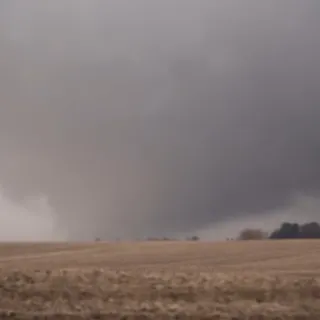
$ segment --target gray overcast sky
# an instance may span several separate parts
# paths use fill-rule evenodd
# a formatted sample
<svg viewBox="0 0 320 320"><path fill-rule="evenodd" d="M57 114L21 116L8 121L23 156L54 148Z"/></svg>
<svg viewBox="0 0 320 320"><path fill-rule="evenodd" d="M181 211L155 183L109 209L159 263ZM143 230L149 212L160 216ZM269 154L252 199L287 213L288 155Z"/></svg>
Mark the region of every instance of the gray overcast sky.
<svg viewBox="0 0 320 320"><path fill-rule="evenodd" d="M223 1L207 0L134 0L57 0L53 1L31 0L26 1L2 0L0 4L0 180L5 198L18 203L26 197L45 195L54 211L58 225L67 229L70 239L83 239L95 237L131 237L172 234L200 229L209 225L252 216L259 219L289 205L296 194L317 196L320 184L320 35L320 2L316 0ZM3 209L1 215L12 215L11 211ZM34 219L34 229L41 228Z"/></svg>

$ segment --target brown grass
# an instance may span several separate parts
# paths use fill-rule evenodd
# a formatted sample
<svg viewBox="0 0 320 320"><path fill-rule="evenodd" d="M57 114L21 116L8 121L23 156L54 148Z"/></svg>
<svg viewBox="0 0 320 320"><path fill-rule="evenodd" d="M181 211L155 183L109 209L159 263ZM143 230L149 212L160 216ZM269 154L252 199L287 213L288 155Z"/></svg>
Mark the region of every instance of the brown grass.
<svg viewBox="0 0 320 320"><path fill-rule="evenodd" d="M173 319L199 319L268 320L273 319L320 320L320 241L246 241L240 242L207 243L197 242L147 242L125 243L51 244L0 244L0 319Z"/></svg>

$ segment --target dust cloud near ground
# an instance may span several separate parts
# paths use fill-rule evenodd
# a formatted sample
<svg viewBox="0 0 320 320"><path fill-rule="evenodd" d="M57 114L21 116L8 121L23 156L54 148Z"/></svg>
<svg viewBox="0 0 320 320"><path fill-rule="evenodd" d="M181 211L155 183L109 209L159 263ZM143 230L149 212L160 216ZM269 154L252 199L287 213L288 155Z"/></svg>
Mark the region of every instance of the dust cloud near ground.
<svg viewBox="0 0 320 320"><path fill-rule="evenodd" d="M57 224L56 217L52 209L49 205L46 198L42 196L35 198L30 198L21 203L17 203L6 197L0 190L0 242L8 242L23 241L27 242L44 241L64 241L68 240L67 230L62 228Z"/></svg>
<svg viewBox="0 0 320 320"><path fill-rule="evenodd" d="M292 197L298 195L318 198L320 182L320 107L320 38L319 1L286 0L282 1L207 1L181 0L175 1L61 0L49 1L33 0L25 1L9 0L0 2L0 181L5 197L23 209L2 210L0 214L6 222L6 234L15 234L15 221L25 221L26 234L32 234L31 230L65 228L70 239L123 238L175 235L231 222L231 226L248 218L263 222L291 207ZM25 210L25 198L46 196L52 213L36 217L32 210Z"/></svg>

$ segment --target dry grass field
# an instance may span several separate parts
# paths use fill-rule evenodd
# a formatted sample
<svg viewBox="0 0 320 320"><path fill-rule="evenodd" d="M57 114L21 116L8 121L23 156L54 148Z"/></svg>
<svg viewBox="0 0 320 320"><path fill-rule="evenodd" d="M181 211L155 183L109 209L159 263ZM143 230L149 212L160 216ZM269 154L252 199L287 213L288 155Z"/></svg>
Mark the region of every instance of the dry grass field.
<svg viewBox="0 0 320 320"><path fill-rule="evenodd" d="M283 319L312 320L320 320L320 241L261 241L235 242L231 241L222 243L182 242L91 243L83 244L76 243L64 244L0 244L0 319L190 319L279 320Z"/></svg>

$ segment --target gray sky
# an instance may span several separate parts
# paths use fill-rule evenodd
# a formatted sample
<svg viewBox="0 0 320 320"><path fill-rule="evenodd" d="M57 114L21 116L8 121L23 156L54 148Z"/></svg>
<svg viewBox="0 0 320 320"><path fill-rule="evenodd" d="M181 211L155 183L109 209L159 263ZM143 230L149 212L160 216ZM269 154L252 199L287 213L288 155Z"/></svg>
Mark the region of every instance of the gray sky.
<svg viewBox="0 0 320 320"><path fill-rule="evenodd" d="M0 5L0 180L4 200L17 205L17 211L2 204L1 219L6 221L26 207L29 198L46 199L46 209L37 209L42 220L30 220L35 211L30 208L13 221L29 221L31 233L40 228L51 228L51 237L59 237L62 226L71 239L91 239L95 237L137 237L183 233L251 217L261 222L292 205L295 195L317 197L320 184L320 57L320 4L318 0L271 0L267 1L245 0L238 1L192 0L81 0L29 1L1 0ZM12 234L19 234L17 225L12 222Z"/></svg>

